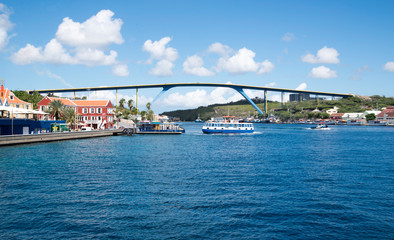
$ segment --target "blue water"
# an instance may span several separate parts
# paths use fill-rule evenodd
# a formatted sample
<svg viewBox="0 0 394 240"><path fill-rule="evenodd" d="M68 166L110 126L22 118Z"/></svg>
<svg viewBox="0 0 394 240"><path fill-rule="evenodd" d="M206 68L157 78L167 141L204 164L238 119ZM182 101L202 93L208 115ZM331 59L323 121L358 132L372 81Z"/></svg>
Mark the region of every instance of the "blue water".
<svg viewBox="0 0 394 240"><path fill-rule="evenodd" d="M0 148L0 239L172 239L394 239L394 127L362 127L332 126L330 130L311 130L302 125L281 125L255 124L256 133L240 135L202 135L201 124L185 123L186 134L178 136L155 136L147 135L111 137L18 146Z"/></svg>

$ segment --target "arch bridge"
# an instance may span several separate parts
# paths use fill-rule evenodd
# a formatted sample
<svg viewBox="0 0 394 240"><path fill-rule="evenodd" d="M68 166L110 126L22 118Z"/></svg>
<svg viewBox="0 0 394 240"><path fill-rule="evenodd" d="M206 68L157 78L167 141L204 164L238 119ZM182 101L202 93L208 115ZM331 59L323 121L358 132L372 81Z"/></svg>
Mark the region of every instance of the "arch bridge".
<svg viewBox="0 0 394 240"><path fill-rule="evenodd" d="M222 87L234 89L238 92L261 114L267 113L267 91L276 92L280 92L281 96L282 108L283 106L285 97L285 93L310 94L315 95L318 101L319 96L344 97L343 98L349 97L354 95L349 94L326 92L316 91L300 90L280 88L254 86L233 84L211 83L168 83L164 84L158 84L136 85L111 86L95 87L72 88L58 89L27 90L30 94L34 92L43 93L51 93L74 92L74 97L77 92L89 91L93 91L116 90L116 99L118 90L132 89L136 89L137 93L137 99L136 104L138 108L138 89L153 88L162 88L162 90L155 98L151 103L153 104L161 95L170 89L177 87ZM247 95L244 91L245 89L252 90L257 90L264 91L264 111L260 110L258 106ZM302 94L300 99L302 102Z"/></svg>

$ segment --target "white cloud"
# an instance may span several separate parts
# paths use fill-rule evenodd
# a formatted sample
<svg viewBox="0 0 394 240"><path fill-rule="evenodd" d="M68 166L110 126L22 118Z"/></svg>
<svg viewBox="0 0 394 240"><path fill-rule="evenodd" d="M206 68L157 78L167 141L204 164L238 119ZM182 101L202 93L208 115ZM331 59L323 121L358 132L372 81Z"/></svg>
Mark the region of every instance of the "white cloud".
<svg viewBox="0 0 394 240"><path fill-rule="evenodd" d="M117 57L117 52L112 50L111 50L109 55L107 55L101 50L93 48L83 48L76 53L75 58L78 63L81 64L89 66L96 66L101 65L108 66L113 65L117 63L116 59Z"/></svg>
<svg viewBox="0 0 394 240"><path fill-rule="evenodd" d="M176 92L171 94L163 100L154 104L160 104L161 106L172 107L189 108L193 108L201 106L206 106L211 104L235 102L245 98L242 95L233 89L229 88L222 87L218 87L209 92L203 89L197 89L193 91L187 92L183 94ZM263 98L264 96L264 91L251 90L245 89L245 93L252 99L256 97ZM277 84L273 82L264 85L270 87ZM272 98L271 96L267 97L271 100ZM227 84L231 84L231 82L227 82Z"/></svg>
<svg viewBox="0 0 394 240"><path fill-rule="evenodd" d="M316 56L313 56L315 55L309 53L302 57L302 61L304 62L316 64L314 63L317 63L336 64L341 62L340 61L338 57L340 55L339 54L337 50L333 48L328 48L325 46L317 52Z"/></svg>
<svg viewBox="0 0 394 240"><path fill-rule="evenodd" d="M165 37L157 41L147 40L144 44L142 49L150 54L150 58L147 61L147 63L152 64L154 59L158 61L155 67L149 71L150 74L160 76L169 76L173 75L172 69L175 65L173 63L178 57L178 51L174 48L165 46L171 41L171 37Z"/></svg>
<svg viewBox="0 0 394 240"><path fill-rule="evenodd" d="M8 43L10 36L8 35L8 31L15 25L9 20L10 13L9 9L4 5L5 4L0 3L0 50L2 50Z"/></svg>
<svg viewBox="0 0 394 240"><path fill-rule="evenodd" d="M175 66L173 62L172 62L168 60L164 59L157 62L156 66L149 71L149 74L159 76L172 76L173 74L172 70L174 67Z"/></svg>
<svg viewBox="0 0 394 240"><path fill-rule="evenodd" d="M41 47L35 47L29 44L26 45L26 47L22 48L16 53L12 54L11 59L15 64L23 65L30 64L34 62L41 62L53 64L79 64L89 66L101 66L99 65L107 66L116 64L117 52L111 50L109 55L106 55L102 50L91 48L82 48L77 51L74 57L70 56L70 55L66 50L56 39L52 39L45 47L43 51Z"/></svg>
<svg viewBox="0 0 394 240"><path fill-rule="evenodd" d="M392 72L394 72L394 62L387 62L384 66L384 70Z"/></svg>
<svg viewBox="0 0 394 240"><path fill-rule="evenodd" d="M310 77L315 78L323 79L336 78L337 76L337 75L336 71L330 69L330 68L323 66L318 66L320 67L313 68L310 74L309 75Z"/></svg>
<svg viewBox="0 0 394 240"><path fill-rule="evenodd" d="M109 10L103 10L82 23L76 22L68 18L64 18L62 23L59 26L55 38L49 41L46 45L44 49L28 44L23 48L11 55L11 59L15 64L24 65L31 64L35 62L39 62L53 64L67 64L72 65L77 64L89 66L112 66L114 75L123 77L129 75L126 65L118 63L116 59L118 55L116 51L110 50L107 55L104 49L111 43L121 44L123 41L120 31L122 24L121 19L112 19L114 13ZM73 57L70 53L74 53Z"/></svg>
<svg viewBox="0 0 394 240"><path fill-rule="evenodd" d="M215 75L215 73L211 71L210 71L204 67L203 66L204 62L203 62L202 58L196 55L194 55L192 56L187 58L185 62L183 64L183 69L185 73L198 76L211 76Z"/></svg>
<svg viewBox="0 0 394 240"><path fill-rule="evenodd" d="M274 64L267 60L266 60L260 64L260 68L257 73L260 74L262 74L267 73L273 70L274 68Z"/></svg>
<svg viewBox="0 0 394 240"><path fill-rule="evenodd" d="M283 41L290 42L294 40L295 38L294 34L292 33L287 32L281 39Z"/></svg>
<svg viewBox="0 0 394 240"><path fill-rule="evenodd" d="M360 80L362 73L367 71L371 71L371 68L369 66L365 65L357 69L353 76L349 79L354 80Z"/></svg>
<svg viewBox="0 0 394 240"><path fill-rule="evenodd" d="M228 46L226 45L224 45L218 42L215 43L211 45L210 45L207 51L211 53L216 53L220 55L221 56L229 56L234 50Z"/></svg>
<svg viewBox="0 0 394 240"><path fill-rule="evenodd" d="M32 45L28 44L27 43L26 47L22 48L17 52L12 54L11 59L15 64L21 65L25 65L30 64L34 62L39 62L43 61L42 50L41 46L37 48Z"/></svg>
<svg viewBox="0 0 394 240"><path fill-rule="evenodd" d="M61 83L68 87L73 88L73 86L61 77L55 74L48 70L42 71L41 71L37 69L36 68L36 72L40 75L45 75L51 78L59 80ZM57 94L58 96L58 93Z"/></svg>
<svg viewBox="0 0 394 240"><path fill-rule="evenodd" d="M107 47L110 43L122 44L124 41L120 32L123 23L121 19L111 19L114 15L113 11L107 10L102 10L84 22L83 23L75 22L71 19L67 17L62 20L64 21L60 24L56 33L56 37L58 41L64 44L75 47L92 48L102 48Z"/></svg>
<svg viewBox="0 0 394 240"><path fill-rule="evenodd" d="M302 83L295 89L298 90L306 90L307 88L307 84L306 83Z"/></svg>
<svg viewBox="0 0 394 240"><path fill-rule="evenodd" d="M276 86L276 83L275 82L272 82L267 84L263 85L266 87L272 87Z"/></svg>
<svg viewBox="0 0 394 240"><path fill-rule="evenodd" d="M125 64L118 64L120 65L115 65L112 67L112 71L114 75L124 77L129 76L130 72L129 74L128 66Z"/></svg>
<svg viewBox="0 0 394 240"><path fill-rule="evenodd" d="M270 61L266 60L261 63L255 62L254 58L256 54L252 51L246 48L242 48L236 52L231 58L226 57L222 57L218 60L217 69L219 71L225 70L233 74L240 74L250 72L255 72L261 74L269 72L273 70L274 66Z"/></svg>

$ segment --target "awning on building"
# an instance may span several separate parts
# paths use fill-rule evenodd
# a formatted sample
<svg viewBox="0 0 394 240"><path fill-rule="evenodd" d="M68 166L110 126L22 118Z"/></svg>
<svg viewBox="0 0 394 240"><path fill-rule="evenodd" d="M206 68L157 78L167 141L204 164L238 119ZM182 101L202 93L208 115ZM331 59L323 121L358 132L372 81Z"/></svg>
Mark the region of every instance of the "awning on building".
<svg viewBox="0 0 394 240"><path fill-rule="evenodd" d="M4 106L0 106L0 111L6 111L18 114L39 114L44 115L48 114L48 113L41 111L27 109L19 108Z"/></svg>

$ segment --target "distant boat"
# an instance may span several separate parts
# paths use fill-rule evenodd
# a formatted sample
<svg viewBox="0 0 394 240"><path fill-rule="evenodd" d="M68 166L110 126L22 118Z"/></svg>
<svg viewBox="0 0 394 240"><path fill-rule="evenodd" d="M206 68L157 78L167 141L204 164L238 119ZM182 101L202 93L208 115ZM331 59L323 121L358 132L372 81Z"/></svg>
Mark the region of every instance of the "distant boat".
<svg viewBox="0 0 394 240"><path fill-rule="evenodd" d="M253 133L254 131L254 127L252 123L242 123L237 120L236 120L234 116L222 116L224 117L215 120L206 122L202 128L203 133L209 133L207 134L214 133Z"/></svg>
<svg viewBox="0 0 394 240"><path fill-rule="evenodd" d="M185 133L185 129L180 126L179 124L173 123L152 122L144 122L137 124L137 134L180 134Z"/></svg>
<svg viewBox="0 0 394 240"><path fill-rule="evenodd" d="M327 128L329 127L325 124L318 124L318 125L310 127L310 129L322 129Z"/></svg>
<svg viewBox="0 0 394 240"><path fill-rule="evenodd" d="M200 115L198 115L198 118L194 121L197 123L203 123L204 121L200 119Z"/></svg>

